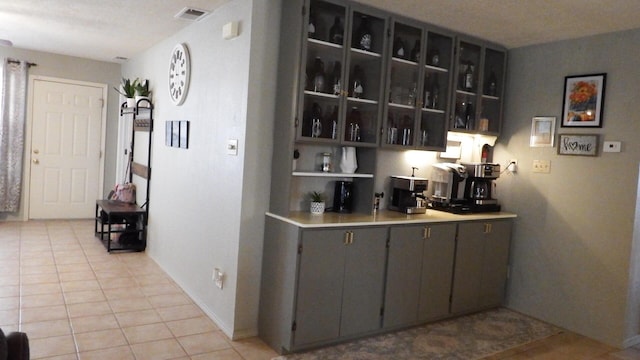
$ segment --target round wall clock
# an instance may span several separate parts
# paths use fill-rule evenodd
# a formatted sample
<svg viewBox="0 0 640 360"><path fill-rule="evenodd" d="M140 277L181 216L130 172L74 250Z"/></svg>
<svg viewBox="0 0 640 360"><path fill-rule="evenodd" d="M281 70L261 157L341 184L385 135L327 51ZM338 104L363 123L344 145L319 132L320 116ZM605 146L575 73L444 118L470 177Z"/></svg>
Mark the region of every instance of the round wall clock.
<svg viewBox="0 0 640 360"><path fill-rule="evenodd" d="M188 92L190 73L190 61L188 49L186 48L185 44L177 44L174 48L171 54L169 72L169 92L172 102L176 105L181 105L184 101Z"/></svg>

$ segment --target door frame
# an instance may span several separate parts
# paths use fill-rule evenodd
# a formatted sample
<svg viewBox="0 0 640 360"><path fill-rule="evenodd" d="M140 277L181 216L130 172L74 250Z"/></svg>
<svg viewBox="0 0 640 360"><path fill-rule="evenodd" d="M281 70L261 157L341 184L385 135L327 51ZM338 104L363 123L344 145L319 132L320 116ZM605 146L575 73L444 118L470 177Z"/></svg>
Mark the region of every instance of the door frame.
<svg viewBox="0 0 640 360"><path fill-rule="evenodd" d="M22 197L22 221L28 221L30 210L30 178L31 174L30 169L32 142L33 118L34 90L36 81L44 81L75 85L96 87L102 89L101 135L100 138L99 177L98 192L96 195L96 200L102 197L104 182L105 151L106 149L106 128L108 84L90 82L38 75L29 75L28 86L25 136L23 170L23 177L22 184L23 188Z"/></svg>

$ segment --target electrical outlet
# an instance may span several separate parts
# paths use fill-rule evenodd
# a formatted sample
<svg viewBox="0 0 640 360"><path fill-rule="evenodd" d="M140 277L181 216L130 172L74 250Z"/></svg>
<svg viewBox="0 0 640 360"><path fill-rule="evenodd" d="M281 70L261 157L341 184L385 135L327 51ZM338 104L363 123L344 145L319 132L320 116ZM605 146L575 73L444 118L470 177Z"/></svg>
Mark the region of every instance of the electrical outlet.
<svg viewBox="0 0 640 360"><path fill-rule="evenodd" d="M221 272L219 268L214 268L213 272L212 279L217 287L221 289L223 288L223 282L224 274Z"/></svg>
<svg viewBox="0 0 640 360"><path fill-rule="evenodd" d="M550 161L548 160L534 160L533 163L533 172L536 173L550 173Z"/></svg>
<svg viewBox="0 0 640 360"><path fill-rule="evenodd" d="M509 171L509 172L514 173L518 172L517 171L518 163L517 159L511 159L508 166L507 167Z"/></svg>

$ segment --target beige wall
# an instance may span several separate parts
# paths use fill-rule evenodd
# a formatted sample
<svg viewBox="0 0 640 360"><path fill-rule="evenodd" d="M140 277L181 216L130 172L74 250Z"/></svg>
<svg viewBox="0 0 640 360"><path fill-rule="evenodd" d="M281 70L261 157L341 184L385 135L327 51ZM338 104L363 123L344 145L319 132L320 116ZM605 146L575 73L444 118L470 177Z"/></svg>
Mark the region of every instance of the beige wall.
<svg viewBox="0 0 640 360"><path fill-rule="evenodd" d="M512 269L508 295L509 307L616 346L636 341L639 320L637 306L639 299L634 283L638 276L630 256L634 246L634 225L640 156L640 122L635 99L640 81L635 55L640 52L640 30L617 33L510 50L504 129L496 148L494 160L504 164L510 159L519 159L519 172L501 177L498 182L499 198L506 210L517 213L512 248ZM599 134L601 140L616 140L623 142L622 153L600 153L598 157L559 156L556 148L530 148L529 143L532 116L556 116L560 120L565 76L607 72L603 128L557 128L557 133L580 133ZM551 161L551 174L531 173L532 163L535 159Z"/></svg>

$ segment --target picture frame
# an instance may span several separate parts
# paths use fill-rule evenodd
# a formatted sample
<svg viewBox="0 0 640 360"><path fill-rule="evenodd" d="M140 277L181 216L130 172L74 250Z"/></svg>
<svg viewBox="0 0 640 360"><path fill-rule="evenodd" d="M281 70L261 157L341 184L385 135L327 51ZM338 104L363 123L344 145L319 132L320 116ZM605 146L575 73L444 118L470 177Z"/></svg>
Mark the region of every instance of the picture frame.
<svg viewBox="0 0 640 360"><path fill-rule="evenodd" d="M558 155L594 156L598 156L599 135L595 134L560 134L558 138Z"/></svg>
<svg viewBox="0 0 640 360"><path fill-rule="evenodd" d="M179 137L179 147L184 149L188 149L189 137L189 121L179 121L180 132Z"/></svg>
<svg viewBox="0 0 640 360"><path fill-rule="evenodd" d="M537 116L532 118L532 122L530 142L530 147L553 147L554 145L555 132L556 122L556 117Z"/></svg>
<svg viewBox="0 0 640 360"><path fill-rule="evenodd" d="M604 100L606 83L606 73L595 74L572 76L566 76L565 79L563 105L561 127L593 127L602 128Z"/></svg>

